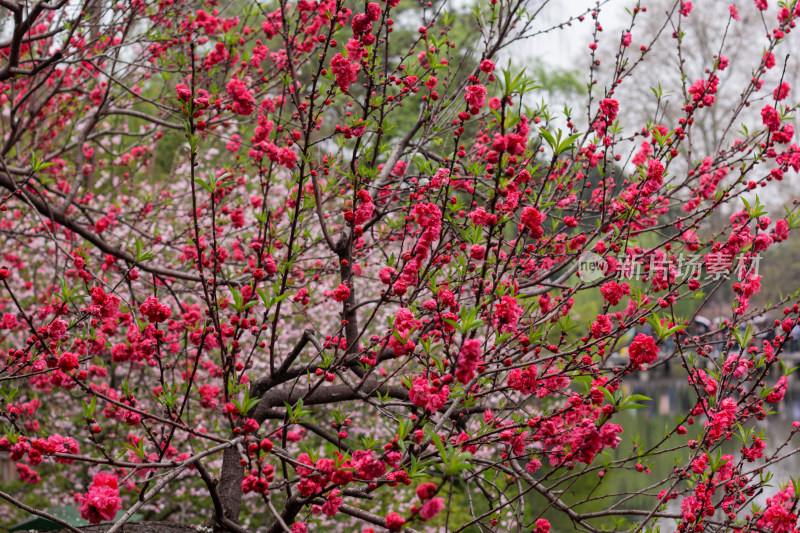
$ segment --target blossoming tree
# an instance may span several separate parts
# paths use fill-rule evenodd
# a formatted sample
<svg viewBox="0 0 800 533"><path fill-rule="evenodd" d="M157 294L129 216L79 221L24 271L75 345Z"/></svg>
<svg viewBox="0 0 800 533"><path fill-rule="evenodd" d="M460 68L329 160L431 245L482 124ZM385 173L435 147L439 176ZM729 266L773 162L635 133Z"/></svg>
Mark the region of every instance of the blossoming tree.
<svg viewBox="0 0 800 533"><path fill-rule="evenodd" d="M729 65L719 52L700 73L683 72L682 114L674 124L651 121L627 132L618 125L626 104L614 98L617 85L633 83L652 43L671 34L681 52L680 20L692 16L692 2L675 2L665 15L633 4L622 33L604 34L600 18L608 2L547 28L537 17L549 2L477 1L469 13L449 14L447 2L309 0L221 4L191 0L108 2L0 0L7 21L0 68L1 287L0 448L12 461L19 481L1 489L3 516L39 515L76 530L47 511L46 501L76 506L85 520L116 532L136 513L174 520L178 501L184 521L229 531L392 530L550 531L553 512L577 529L793 531L798 497L793 483L772 486L764 470L797 452L790 440L798 425L787 427L785 442L766 442L750 423L770 416L789 386L782 358L800 310L792 296L758 309L749 302L759 291L758 255L786 239L798 222L794 204L773 221L754 194L800 171L800 151L793 140L791 89L781 78L778 54L800 15L796 2L754 2L770 32L754 29L765 52L759 65ZM567 24L591 24L589 91L581 112L540 103L534 79L497 65L505 53ZM623 381L672 361L692 386L695 402L660 438L621 452L625 431L617 418L649 399L624 393ZM718 137L725 142L715 154L693 151L694 119L713 107L724 68L753 69ZM677 450L688 450L672 472L631 493L606 490L603 480L623 471L646 477L650 459ZM737 277L728 321L700 335L689 328L704 300L727 281ZM604 504L593 512L566 497L575 482L588 486L581 499ZM663 17L662 33L636 35L641 17ZM572 307L586 297L598 300L601 311L579 317ZM595 59L599 45L618 50L610 67ZM704 222L718 211L729 215L725 226L710 227ZM760 331L746 325L768 312L774 321ZM752 105L761 115L740 130ZM731 5L729 25L738 23L737 5ZM601 268L589 274L587 256ZM644 506L626 505L634 493Z"/></svg>

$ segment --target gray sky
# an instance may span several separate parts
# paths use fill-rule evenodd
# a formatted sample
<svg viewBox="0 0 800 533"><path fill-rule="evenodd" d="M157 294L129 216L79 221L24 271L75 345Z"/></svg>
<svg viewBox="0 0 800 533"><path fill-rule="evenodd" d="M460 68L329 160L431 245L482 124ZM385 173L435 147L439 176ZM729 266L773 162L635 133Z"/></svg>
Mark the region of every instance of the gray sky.
<svg viewBox="0 0 800 533"><path fill-rule="evenodd" d="M576 21L570 26L537 37L527 42L521 51L520 62L536 57L555 67L568 68L576 64L587 64L590 51L588 47L592 41L593 19L588 16L582 21ZM546 28L589 10L597 4L595 0L554 0L540 14L537 28ZM617 42L616 38L628 16L624 9L634 4L634 0L612 0L601 9L600 22L604 31L600 34L601 42ZM515 55L519 52L515 50Z"/></svg>

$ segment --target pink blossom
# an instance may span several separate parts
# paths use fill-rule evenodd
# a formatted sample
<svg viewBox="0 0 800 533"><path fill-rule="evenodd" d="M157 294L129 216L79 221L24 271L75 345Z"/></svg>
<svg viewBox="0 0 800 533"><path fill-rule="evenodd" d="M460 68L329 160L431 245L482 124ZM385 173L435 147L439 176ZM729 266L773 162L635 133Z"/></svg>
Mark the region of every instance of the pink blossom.
<svg viewBox="0 0 800 533"><path fill-rule="evenodd" d="M652 146L647 141L641 143L640 149L634 156L631 161L633 165L639 166L645 163L647 159L652 153Z"/></svg>
<svg viewBox="0 0 800 533"><path fill-rule="evenodd" d="M772 107L768 105L763 108L761 112L762 120L765 126L771 131L775 131L780 129L781 125L781 121L780 116L777 110Z"/></svg>
<svg viewBox="0 0 800 533"><path fill-rule="evenodd" d="M414 405L424 408L430 412L435 412L440 410L445 404L449 396L450 391L449 387L445 385L438 389L429 383L427 379L423 378L419 378L414 381L413 386L409 392L409 399Z"/></svg>
<svg viewBox="0 0 800 533"><path fill-rule="evenodd" d="M525 228L528 230L528 235L532 238L537 239L541 239L543 235L543 229L541 225L545 218L543 214L538 211L535 207L529 206L523 208L521 216L520 229Z"/></svg>
<svg viewBox="0 0 800 533"><path fill-rule="evenodd" d="M709 419L705 422L705 426L710 428L709 432L709 436L713 441L717 440L730 430L735 421L737 409L737 404L732 398L725 398L720 403L718 407L709 415Z"/></svg>
<svg viewBox="0 0 800 533"><path fill-rule="evenodd" d="M114 475L103 473L99 473L94 476L94 480L86 494L82 499L82 504L79 509L81 514L81 517L93 524L97 524L103 521L109 521L114 519L117 513L122 508L122 503L120 498L117 477Z"/></svg>
<svg viewBox="0 0 800 533"><path fill-rule="evenodd" d="M357 75L360 67L356 61L352 62L340 54L336 54L331 61L331 70L335 76L336 81L342 92L347 93L350 85L356 81Z"/></svg>
<svg viewBox="0 0 800 533"><path fill-rule="evenodd" d="M338 514L340 508L343 503L343 498L340 496L341 492L339 489L335 489L330 492L325 502L322 506L322 513L329 517L332 517Z"/></svg>
<svg viewBox="0 0 800 533"><path fill-rule="evenodd" d="M338 302L345 302L349 298L350 292L350 288L343 284L340 284L334 291L333 295L335 300Z"/></svg>
<svg viewBox="0 0 800 533"><path fill-rule="evenodd" d="M187 102L191 99L192 94L187 84L181 83L176 86L175 89L178 99L182 101Z"/></svg>
<svg viewBox="0 0 800 533"><path fill-rule="evenodd" d="M535 458L532 458L526 465L526 469L528 473L533 474L538 471L542 464L541 461Z"/></svg>
<svg viewBox="0 0 800 533"><path fill-rule="evenodd" d="M351 27L355 36L361 35L372 31L372 24L371 17L366 13L360 13L353 16Z"/></svg>
<svg viewBox="0 0 800 533"><path fill-rule="evenodd" d="M612 329L612 324L608 316L604 315L598 315L596 320L592 324L590 329L591 329L592 336L596 339L599 339L606 335L610 334Z"/></svg>
<svg viewBox="0 0 800 533"><path fill-rule="evenodd" d="M465 99L474 113L477 113L486 103L487 90L484 86L479 84L480 85L474 85L468 86L465 95Z"/></svg>
<svg viewBox="0 0 800 533"><path fill-rule="evenodd" d="M497 223L497 216L487 212L483 206L482 206L477 209L469 213L469 217L473 223L478 226L489 226L493 225Z"/></svg>
<svg viewBox="0 0 800 533"><path fill-rule="evenodd" d="M647 194L653 194L663 185L663 179L664 167L662 163L655 159L650 160L646 174L646 180L643 186L643 191Z"/></svg>
<svg viewBox="0 0 800 533"><path fill-rule="evenodd" d="M524 308L518 304L517 300L513 296L508 295L501 297L500 301L496 304L492 321L493 326L501 333L510 333L517 330L517 325L524 312Z"/></svg>
<svg viewBox="0 0 800 533"><path fill-rule="evenodd" d="M748 462L752 462L759 458L763 457L763 452L766 448L766 443L759 438L760 437L755 436L752 444L750 448L742 448L741 451L743 455L747 460Z"/></svg>
<svg viewBox="0 0 800 533"><path fill-rule="evenodd" d="M406 521L395 512L391 512L385 516L385 526L388 530L393 531L398 531L402 528Z"/></svg>
<svg viewBox="0 0 800 533"><path fill-rule="evenodd" d="M773 93L774 98L779 101L785 99L788 95L790 91L790 86L787 82L783 82L778 86L777 86Z"/></svg>
<svg viewBox="0 0 800 533"><path fill-rule="evenodd" d="M479 261L485 259L485 247L481 245L475 244L470 247L470 258Z"/></svg>
<svg viewBox="0 0 800 533"><path fill-rule="evenodd" d="M64 437L59 434L54 434L47 438L49 446L53 453L62 453L75 455L79 454L79 447L76 440L70 437ZM72 464L74 460L70 459L57 457L55 461L62 464Z"/></svg>
<svg viewBox="0 0 800 533"><path fill-rule="evenodd" d="M231 79L226 86L226 93L231 97L233 109L234 112L241 115L251 115L255 109L254 100L252 95L247 88L246 84L242 81L237 79Z"/></svg>
<svg viewBox="0 0 800 533"><path fill-rule="evenodd" d="M416 494L419 499L423 501L427 500L433 497L436 492L436 485L433 483L424 483L417 486L416 490Z"/></svg>
<svg viewBox="0 0 800 533"><path fill-rule="evenodd" d="M770 531L774 533L791 533L797 524L798 518L796 514L789 511L784 507L780 505L770 505L764 513L764 520L767 524Z"/></svg>
<svg viewBox="0 0 800 533"><path fill-rule="evenodd" d="M439 497L429 499L420 509L420 516L423 521L427 521L433 518L439 514L444 507L444 499Z"/></svg>
<svg viewBox="0 0 800 533"><path fill-rule="evenodd" d="M394 268L390 267L383 267L379 272L379 278L381 282L385 285L389 285L394 276L396 276L397 272Z"/></svg>
<svg viewBox="0 0 800 533"><path fill-rule="evenodd" d="M479 67L481 71L485 73L489 73L493 71L495 68L495 64L492 60L488 59L483 59L480 63Z"/></svg>
<svg viewBox="0 0 800 533"><path fill-rule="evenodd" d="M631 363L634 368L640 368L642 364L651 364L658 358L658 348L654 339L650 336L641 333L636 335L633 342L629 345L629 355Z"/></svg>
<svg viewBox="0 0 800 533"><path fill-rule="evenodd" d="M783 400L785 394L787 389L787 380L786 376L781 376L776 384L771 391L767 396L765 400L769 403L777 403Z"/></svg>
<svg viewBox="0 0 800 533"><path fill-rule="evenodd" d="M612 306L618 304L623 296L630 294L630 286L626 283L620 284L614 281L609 281L601 286L601 293L605 301L607 301Z"/></svg>
<svg viewBox="0 0 800 533"><path fill-rule="evenodd" d="M600 110L603 115L606 119L610 121L614 121L617 115L619 108L619 104L617 100L606 98L601 101L600 106Z"/></svg>
<svg viewBox="0 0 800 533"><path fill-rule="evenodd" d="M168 305L160 303L156 297L148 297L144 303L139 308L139 312L146 316L151 323L160 323L166 321L171 315L171 309Z"/></svg>
<svg viewBox="0 0 800 533"><path fill-rule="evenodd" d="M461 383L466 384L470 382L474 377L474 373L480 359L482 353L480 340L475 339L466 339L463 344L458 359L458 365L455 372L455 376Z"/></svg>
<svg viewBox="0 0 800 533"><path fill-rule="evenodd" d="M59 357L58 362L58 368L64 372L69 372L73 370L79 366L79 360L77 354L66 352Z"/></svg>

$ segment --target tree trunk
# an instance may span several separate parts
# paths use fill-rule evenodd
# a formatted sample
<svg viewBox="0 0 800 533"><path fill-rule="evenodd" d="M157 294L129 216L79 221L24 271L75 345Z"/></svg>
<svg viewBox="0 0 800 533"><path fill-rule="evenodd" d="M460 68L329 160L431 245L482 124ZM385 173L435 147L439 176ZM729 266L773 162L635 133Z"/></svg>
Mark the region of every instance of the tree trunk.
<svg viewBox="0 0 800 533"><path fill-rule="evenodd" d="M238 523L240 511L242 494L241 486L244 476L244 470L240 463L240 455L236 445L228 448L224 450L222 467L219 486L219 493L224 509L226 517L232 521Z"/></svg>

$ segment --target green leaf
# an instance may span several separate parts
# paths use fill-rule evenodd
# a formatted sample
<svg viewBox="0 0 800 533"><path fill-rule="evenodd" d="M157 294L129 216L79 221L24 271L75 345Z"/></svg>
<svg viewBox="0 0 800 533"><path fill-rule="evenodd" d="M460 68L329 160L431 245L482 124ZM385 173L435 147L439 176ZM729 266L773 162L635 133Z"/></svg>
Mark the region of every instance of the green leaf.
<svg viewBox="0 0 800 533"><path fill-rule="evenodd" d="M626 397L625 402L646 401L652 401L652 398L642 395L638 394L634 394Z"/></svg>
<svg viewBox="0 0 800 533"><path fill-rule="evenodd" d="M31 153L31 168L32 172L37 172L43 169L54 165L54 162L48 162L46 163L39 159L39 157L35 153Z"/></svg>
<svg viewBox="0 0 800 533"><path fill-rule="evenodd" d="M632 409L643 409L648 407L646 406L641 404L633 403L629 403L621 406L619 408L620 411Z"/></svg>
<svg viewBox="0 0 800 533"><path fill-rule="evenodd" d="M429 433L431 438L439 453L443 461L447 461L447 451L439 435L434 432L430 431Z"/></svg>
<svg viewBox="0 0 800 533"><path fill-rule="evenodd" d="M243 297L241 293L238 289L231 287L231 293L234 300L234 306L237 311L242 309L243 305Z"/></svg>
<svg viewBox="0 0 800 533"><path fill-rule="evenodd" d="M95 408L96 410L97 401L96 396L93 395L91 400L88 404L84 403L82 406L86 419L90 419L94 418Z"/></svg>

